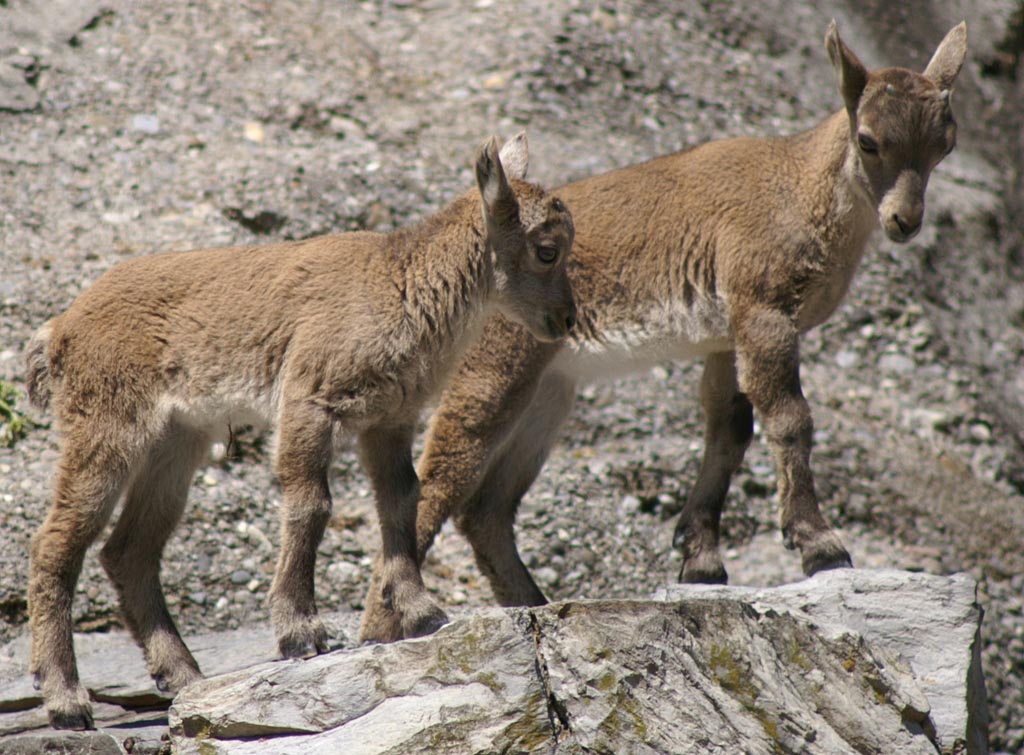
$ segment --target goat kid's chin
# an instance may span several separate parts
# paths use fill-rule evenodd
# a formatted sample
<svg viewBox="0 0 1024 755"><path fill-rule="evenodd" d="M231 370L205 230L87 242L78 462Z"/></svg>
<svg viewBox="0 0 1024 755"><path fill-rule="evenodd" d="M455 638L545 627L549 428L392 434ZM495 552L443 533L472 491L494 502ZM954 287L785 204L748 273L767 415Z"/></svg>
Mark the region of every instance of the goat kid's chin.
<svg viewBox="0 0 1024 755"><path fill-rule="evenodd" d="M548 315L535 320L533 319L515 318L530 334L534 338L539 341L548 343L560 341L568 335L568 329L565 325L559 326L556 318L552 316Z"/></svg>
<svg viewBox="0 0 1024 755"><path fill-rule="evenodd" d="M920 223L910 226L901 222L894 218L889 218L882 221L881 225L885 234L888 239L896 243L904 243L908 242L916 236L922 227Z"/></svg>
<svg viewBox="0 0 1024 755"><path fill-rule="evenodd" d="M522 326L537 341L548 343L561 341L568 337L575 326L576 318L575 305L549 312L540 309L530 312L524 312L520 310L502 310L504 316Z"/></svg>

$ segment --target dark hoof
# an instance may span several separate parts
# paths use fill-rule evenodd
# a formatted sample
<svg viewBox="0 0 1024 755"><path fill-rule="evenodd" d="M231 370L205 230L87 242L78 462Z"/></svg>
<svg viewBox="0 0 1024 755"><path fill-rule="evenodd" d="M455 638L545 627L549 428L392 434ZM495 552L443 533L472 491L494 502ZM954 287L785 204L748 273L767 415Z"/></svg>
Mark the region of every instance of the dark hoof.
<svg viewBox="0 0 1024 755"><path fill-rule="evenodd" d="M288 659L308 659L328 651L326 636L318 633L316 636L306 637L291 636L279 640L279 651L282 657Z"/></svg>
<svg viewBox="0 0 1024 755"><path fill-rule="evenodd" d="M449 622L447 615L439 608L436 607L424 615L415 619L407 624L403 634L406 639L427 636L433 634Z"/></svg>
<svg viewBox="0 0 1024 755"><path fill-rule="evenodd" d="M822 571L844 568L852 568L852 561L847 551L837 536L831 530L820 533L801 548L803 570L806 575L811 576Z"/></svg>
<svg viewBox="0 0 1024 755"><path fill-rule="evenodd" d="M95 729L94 721L91 712L87 710L65 711L51 711L48 711L48 717L52 728L62 730L72 730L79 731Z"/></svg>
<svg viewBox="0 0 1024 755"><path fill-rule="evenodd" d="M403 639L400 618L392 612L378 609L372 611L368 610L364 615L360 628L359 639L362 643L380 644L393 642Z"/></svg>
<svg viewBox="0 0 1024 755"><path fill-rule="evenodd" d="M690 567L689 564L684 564L679 575L679 582L691 584L728 584L728 575L723 565L720 564L706 568Z"/></svg>
<svg viewBox="0 0 1024 755"><path fill-rule="evenodd" d="M840 569L853 568L852 560L849 555L845 553L839 556L833 556L817 558L807 558L803 559L802 568L807 576L812 576L820 572Z"/></svg>
<svg viewBox="0 0 1024 755"><path fill-rule="evenodd" d="M153 677L155 685L160 692L169 693L172 691L171 684L163 674L160 674Z"/></svg>

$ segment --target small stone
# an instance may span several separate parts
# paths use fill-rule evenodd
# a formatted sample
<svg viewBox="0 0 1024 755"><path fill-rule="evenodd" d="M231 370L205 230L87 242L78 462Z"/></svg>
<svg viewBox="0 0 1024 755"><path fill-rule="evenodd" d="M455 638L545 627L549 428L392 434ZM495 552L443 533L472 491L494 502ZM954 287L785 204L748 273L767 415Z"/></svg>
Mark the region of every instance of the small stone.
<svg viewBox="0 0 1024 755"><path fill-rule="evenodd" d="M205 605L207 598L207 594L203 591L196 591L188 594L188 596L190 601L198 605Z"/></svg>
<svg viewBox="0 0 1024 755"><path fill-rule="evenodd" d="M0 62L0 110L19 111L26 111L35 109L41 103L38 91L26 81L25 72L8 62Z"/></svg>
<svg viewBox="0 0 1024 755"><path fill-rule="evenodd" d="M544 566L536 570L534 573L535 578L545 585L549 587L556 585L559 581L559 576L556 570L548 566Z"/></svg>
<svg viewBox="0 0 1024 755"><path fill-rule="evenodd" d="M482 81L483 88L490 90L502 89L506 86L510 78L508 73L504 72L499 72L488 75Z"/></svg>
<svg viewBox="0 0 1024 755"><path fill-rule="evenodd" d="M160 120L156 115L150 114L137 114L131 117L131 127L133 131L151 135L158 134L161 129Z"/></svg>
<svg viewBox="0 0 1024 755"><path fill-rule="evenodd" d="M838 366L844 369L848 369L858 364L859 358L855 352L847 350L841 350L835 354L835 360Z"/></svg>
<svg viewBox="0 0 1024 755"><path fill-rule="evenodd" d="M878 368L880 371L900 374L907 374L915 370L916 366L915 362L911 359L901 354L895 353L891 354L885 354L878 360Z"/></svg>
<svg viewBox="0 0 1024 755"><path fill-rule="evenodd" d="M984 443L991 441L992 437L992 433L991 429L986 423L978 422L971 425L969 429L970 436L975 442Z"/></svg>
<svg viewBox="0 0 1024 755"><path fill-rule="evenodd" d="M265 137L265 130L259 122L250 121L245 124L243 129L244 137L247 141L258 144L264 143Z"/></svg>
<svg viewBox="0 0 1024 755"><path fill-rule="evenodd" d="M327 568L327 574L332 581L343 582L356 582L362 571L359 567L345 560L339 560L331 563Z"/></svg>
<svg viewBox="0 0 1024 755"><path fill-rule="evenodd" d="M919 434L927 436L937 431L942 432L947 431L953 419L945 411L923 408L917 408L906 412L907 424Z"/></svg>
<svg viewBox="0 0 1024 755"><path fill-rule="evenodd" d="M247 570L240 569L233 572L230 576L230 581L234 584L242 585L247 583L253 577Z"/></svg>
<svg viewBox="0 0 1024 755"><path fill-rule="evenodd" d="M871 516L872 511L870 501L867 496L860 493L851 493L849 497L845 508L847 516L856 521L869 521Z"/></svg>
<svg viewBox="0 0 1024 755"><path fill-rule="evenodd" d="M638 497L631 495L625 495L621 502L621 507L624 513L631 514L639 510L641 503Z"/></svg>

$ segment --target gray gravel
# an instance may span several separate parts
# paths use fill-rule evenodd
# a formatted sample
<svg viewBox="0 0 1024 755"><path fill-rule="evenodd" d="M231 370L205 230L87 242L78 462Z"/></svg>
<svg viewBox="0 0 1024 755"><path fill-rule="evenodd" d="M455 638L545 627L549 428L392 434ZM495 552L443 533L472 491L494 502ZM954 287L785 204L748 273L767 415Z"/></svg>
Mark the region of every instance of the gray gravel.
<svg viewBox="0 0 1024 755"><path fill-rule="evenodd" d="M446 0L376 3L278 2L190 3L25 0L0 6L0 378L22 388L22 348L31 333L119 259L163 250L302 237L337 229L387 229L419 219L471 184L470 156L484 136L529 128L533 177L552 185L724 135L789 132L812 125L840 103L820 40L831 15L867 62L921 66L944 31L967 14L973 48L955 99L961 122L960 147L932 176L927 227L910 247L877 240L843 308L805 343L805 385L817 422L814 466L824 506L859 564L974 575L985 611L984 651L996 751L1024 751L1024 461L1019 440L1024 436L1024 270L1021 252L1021 124L1024 82L1013 79L1024 11L1010 2L805 3L777 0L751 7L722 3ZM674 518L697 471L702 436L693 365L670 364L613 383L587 386L544 473L524 501L519 528L522 551L551 598L645 595L674 579L681 564L670 546ZM280 494L259 438L242 437L237 449L196 477L187 518L167 549L163 581L184 632L266 621ZM28 541L45 513L58 435L43 425L0 456L0 640L24 632ZM764 446L756 440L734 484L725 520L727 566L735 583L769 585L800 578L798 559L781 549L772 468ZM343 450L334 475L335 517L320 549L317 594L322 606L360 608L378 538L370 488L351 450ZM451 606L483 606L491 600L463 540L446 528L426 566L427 585ZM93 555L87 559L74 609L79 629L101 631L117 624L113 593Z"/></svg>

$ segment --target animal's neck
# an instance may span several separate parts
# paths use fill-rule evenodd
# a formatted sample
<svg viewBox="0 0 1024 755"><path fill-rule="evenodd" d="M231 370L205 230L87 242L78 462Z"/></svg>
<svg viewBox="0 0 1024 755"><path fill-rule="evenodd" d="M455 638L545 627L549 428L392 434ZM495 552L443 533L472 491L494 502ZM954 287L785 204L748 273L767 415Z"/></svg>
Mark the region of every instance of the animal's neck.
<svg viewBox="0 0 1024 755"><path fill-rule="evenodd" d="M849 119L845 110L841 110L811 130L800 136L798 148L808 156L804 161L804 182L814 190L804 193L809 202L809 216L821 234L823 243L834 252L859 259L869 235L877 226L877 211L860 175L859 160L852 146Z"/></svg>
<svg viewBox="0 0 1024 755"><path fill-rule="evenodd" d="M798 139L796 155L807 155L801 159L803 170L802 180L809 191L802 192L808 204L807 211L808 229L820 252L823 277L804 305L800 319L800 329L806 330L819 324L829 317L844 297L863 256L869 236L878 225L876 208L868 196L858 172L859 163L850 139L849 121L845 111L841 111Z"/></svg>
<svg viewBox="0 0 1024 755"><path fill-rule="evenodd" d="M479 200L472 192L459 198L439 213L395 236L396 256L400 261L400 270L396 282L401 294L406 320L415 331L417 339L452 348L460 348L468 333L481 323L493 290L493 266L487 244Z"/></svg>

